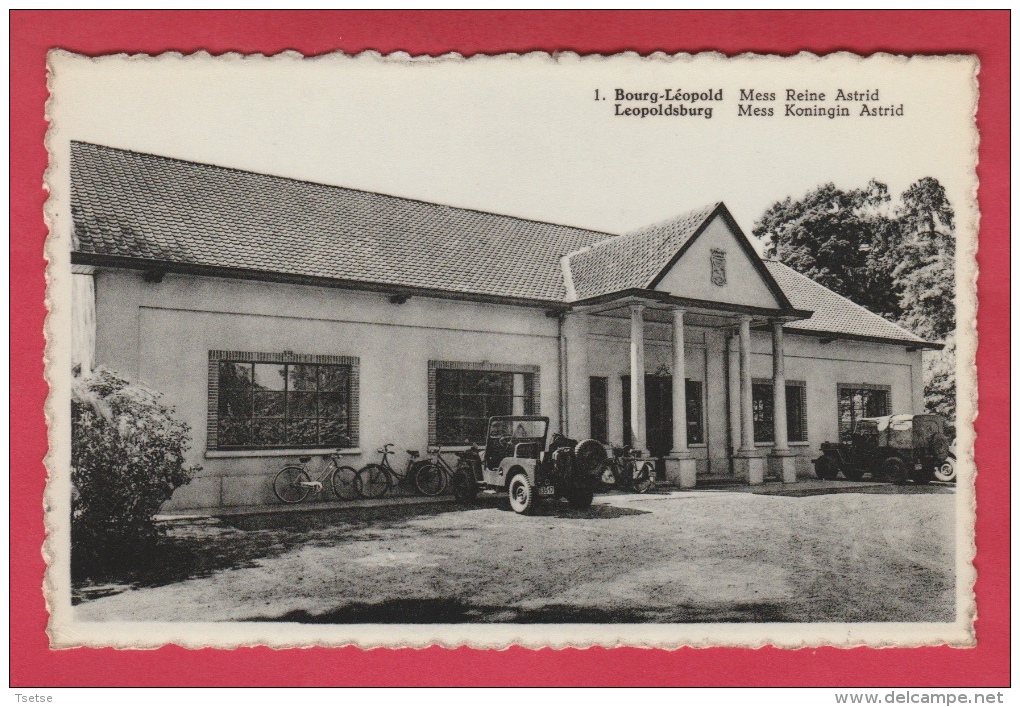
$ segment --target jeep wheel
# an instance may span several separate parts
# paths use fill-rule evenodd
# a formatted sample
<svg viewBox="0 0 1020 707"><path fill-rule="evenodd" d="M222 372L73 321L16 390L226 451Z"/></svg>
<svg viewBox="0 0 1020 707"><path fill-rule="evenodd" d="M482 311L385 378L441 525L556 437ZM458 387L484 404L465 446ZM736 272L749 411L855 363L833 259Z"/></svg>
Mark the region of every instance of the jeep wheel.
<svg viewBox="0 0 1020 707"><path fill-rule="evenodd" d="M573 489L567 496L567 500L570 507L575 509L584 510L590 508L593 502L594 493L592 490L578 489Z"/></svg>
<svg viewBox="0 0 1020 707"><path fill-rule="evenodd" d="M836 480L839 470L834 461L824 456L815 461L815 473L817 478L821 480Z"/></svg>
<svg viewBox="0 0 1020 707"><path fill-rule="evenodd" d="M528 514L533 511L535 502L535 492L533 487L525 473L517 473L510 481L508 487L508 496L511 508L518 514Z"/></svg>
<svg viewBox="0 0 1020 707"><path fill-rule="evenodd" d="M883 472L887 479L895 485L900 486L907 484L908 474L908 470L906 464L900 459L896 457L891 457L886 459L882 466Z"/></svg>

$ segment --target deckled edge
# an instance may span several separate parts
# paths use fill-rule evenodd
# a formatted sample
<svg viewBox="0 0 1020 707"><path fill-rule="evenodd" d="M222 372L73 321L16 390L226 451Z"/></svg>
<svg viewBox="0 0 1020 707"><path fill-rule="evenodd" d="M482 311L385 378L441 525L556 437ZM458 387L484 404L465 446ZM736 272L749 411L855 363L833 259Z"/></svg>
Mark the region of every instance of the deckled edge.
<svg viewBox="0 0 1020 707"><path fill-rule="evenodd" d="M48 233L44 248L46 289L44 376L50 389L44 407L49 446L45 459L47 482L43 500L46 537L41 550L46 566L42 591L50 617L46 628L52 648L113 647L127 650L152 649L172 644L191 649L265 646L276 649L312 646L378 648L466 647L501 650L514 646L536 649L576 649L623 646L660 649L733 647L756 648L771 646L788 649L827 647L912 647L945 645L967 647L975 645L974 624L977 615L973 587L976 579L974 529L976 510L973 456L975 420L977 416L976 353L978 185L977 173L979 136L976 125L980 63L974 54L894 54L883 52L864 54L842 51L821 55L809 52L781 54L703 52L669 54L658 51L644 55L631 51L611 55L568 52L538 52L464 55L457 53L411 55L403 51L383 54L370 49L353 55L340 51L307 56L291 49L274 54L210 53L205 50L189 53L83 55L57 48L46 54L48 96L44 115L49 125L44 142L49 157L43 185L49 194L43 209ZM52 413L59 404L69 410L70 368L69 346L62 351L59 346L70 334L70 326L59 326L71 313L62 310L53 290L64 288L63 278L70 275L70 213L62 224L58 207L69 200L62 184L53 184L54 167L63 159L50 147L54 128L54 63L66 58L95 61L158 61L168 58L199 60L282 61L371 60L386 64L424 64L515 59L541 59L555 63L601 61L634 58L649 62L729 61L733 60L772 61L852 59L859 62L878 58L906 63L916 59L953 61L968 60L973 63L973 162L972 233L965 258L957 243L957 392L960 400L961 378L967 379L970 417L963 446L965 487L957 486L958 508L964 499L968 513L957 513L957 536L966 527L970 539L968 557L959 559L957 570L957 608L968 619L965 627L956 624L733 624L746 633L784 634L788 627L806 633L831 629L847 633L844 641L762 637L730 642L716 638L632 641L619 637L575 642L567 639L532 641L525 634L577 631L583 624L531 631L525 625L511 625L507 638L485 643L469 639L426 638L377 641L353 634L358 626L336 626L334 640L313 639L302 643L283 643L270 635L287 626L322 632L322 626L277 624L257 626L264 635L210 642L175 635L191 626L211 626L207 624L159 624L169 637L125 645L111 640L75 640L70 597L69 562L54 566L57 560L69 559L69 478L58 492L60 463L69 468L69 449L60 449L60 434L69 435L69 418ZM854 637L876 626L891 631L943 627L950 639L927 639L906 644L890 639L880 642ZM638 633L660 633L680 626L696 630L730 625L722 624L638 625ZM969 305L966 356L961 356L961 303ZM492 629L493 625L458 624L448 627L458 632ZM66 381L53 375L63 363L68 373ZM617 634L626 633L624 625L608 624ZM420 629L427 625L403 625L403 629ZM133 632L148 625L131 624ZM428 632L435 633L441 626L431 625ZM961 273L963 261L971 268ZM970 599L965 609L961 602L963 598ZM68 624L59 621L66 612ZM969 286L958 288L962 280Z"/></svg>

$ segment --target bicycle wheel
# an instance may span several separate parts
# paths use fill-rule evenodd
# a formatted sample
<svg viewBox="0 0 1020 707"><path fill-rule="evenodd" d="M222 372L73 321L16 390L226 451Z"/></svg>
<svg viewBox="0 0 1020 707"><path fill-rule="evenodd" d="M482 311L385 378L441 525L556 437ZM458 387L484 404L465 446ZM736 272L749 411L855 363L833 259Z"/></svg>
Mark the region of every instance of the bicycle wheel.
<svg viewBox="0 0 1020 707"><path fill-rule="evenodd" d="M366 498L378 498L387 493L391 487L392 481L387 469L379 464L373 463L365 466L358 471L355 483L360 494Z"/></svg>
<svg viewBox="0 0 1020 707"><path fill-rule="evenodd" d="M311 491L310 487L303 485L311 480L308 474L300 466L286 466L279 471L274 480L273 485L274 494L282 503L294 504L303 501Z"/></svg>
<svg viewBox="0 0 1020 707"><path fill-rule="evenodd" d="M647 461L642 463L636 463L633 480L634 490L638 493L645 493L652 487L654 479L655 469L652 462Z"/></svg>
<svg viewBox="0 0 1020 707"><path fill-rule="evenodd" d="M357 482L358 472L353 468L349 466L339 466L334 471L332 477L332 486L334 493L338 499L345 500L353 500L361 495L359 491Z"/></svg>
<svg viewBox="0 0 1020 707"><path fill-rule="evenodd" d="M415 466L412 471L415 488L423 495L428 496L436 496L441 494L446 488L448 481L445 471L440 465L432 462L428 462Z"/></svg>

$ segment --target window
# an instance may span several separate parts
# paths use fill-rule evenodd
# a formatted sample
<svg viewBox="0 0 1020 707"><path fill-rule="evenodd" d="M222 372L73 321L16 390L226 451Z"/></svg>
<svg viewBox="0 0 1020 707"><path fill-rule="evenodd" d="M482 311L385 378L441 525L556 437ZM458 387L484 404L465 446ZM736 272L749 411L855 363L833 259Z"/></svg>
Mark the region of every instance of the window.
<svg viewBox="0 0 1020 707"><path fill-rule="evenodd" d="M429 434L430 444L461 445L466 443L485 444L488 417L502 415L527 415L538 414L538 367L497 364L478 364L432 361L429 367L429 399L430 407Z"/></svg>
<svg viewBox="0 0 1020 707"><path fill-rule="evenodd" d="M231 450L284 448L348 448L357 446L358 359L350 357L211 351L209 365L209 416L208 445L210 449Z"/></svg>
<svg viewBox="0 0 1020 707"><path fill-rule="evenodd" d="M773 384L769 381L753 381L752 386L752 407L755 442L775 443ZM786 381L786 392L787 433L789 442L807 442L806 387L803 381Z"/></svg>
<svg viewBox="0 0 1020 707"><path fill-rule="evenodd" d="M882 385L862 384L847 385L838 384L838 417L840 441L847 441L857 420L866 417L875 417L891 415L891 387Z"/></svg>
<svg viewBox="0 0 1020 707"><path fill-rule="evenodd" d="M608 379L604 377L590 377L590 437L604 443L608 443Z"/></svg>
<svg viewBox="0 0 1020 707"><path fill-rule="evenodd" d="M703 385L702 381L695 381L688 379L686 383L685 395L686 399L688 444L705 444Z"/></svg>

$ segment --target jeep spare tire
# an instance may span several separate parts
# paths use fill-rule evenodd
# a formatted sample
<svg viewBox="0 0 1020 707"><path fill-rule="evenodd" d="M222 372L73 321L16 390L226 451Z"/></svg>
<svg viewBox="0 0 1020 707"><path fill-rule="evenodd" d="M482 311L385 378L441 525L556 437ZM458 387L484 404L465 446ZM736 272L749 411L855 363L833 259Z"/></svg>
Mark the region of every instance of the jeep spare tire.
<svg viewBox="0 0 1020 707"><path fill-rule="evenodd" d="M596 476L601 468L608 458L605 448L601 443L593 439L586 439L577 444L575 451L575 469L581 474L588 476Z"/></svg>

